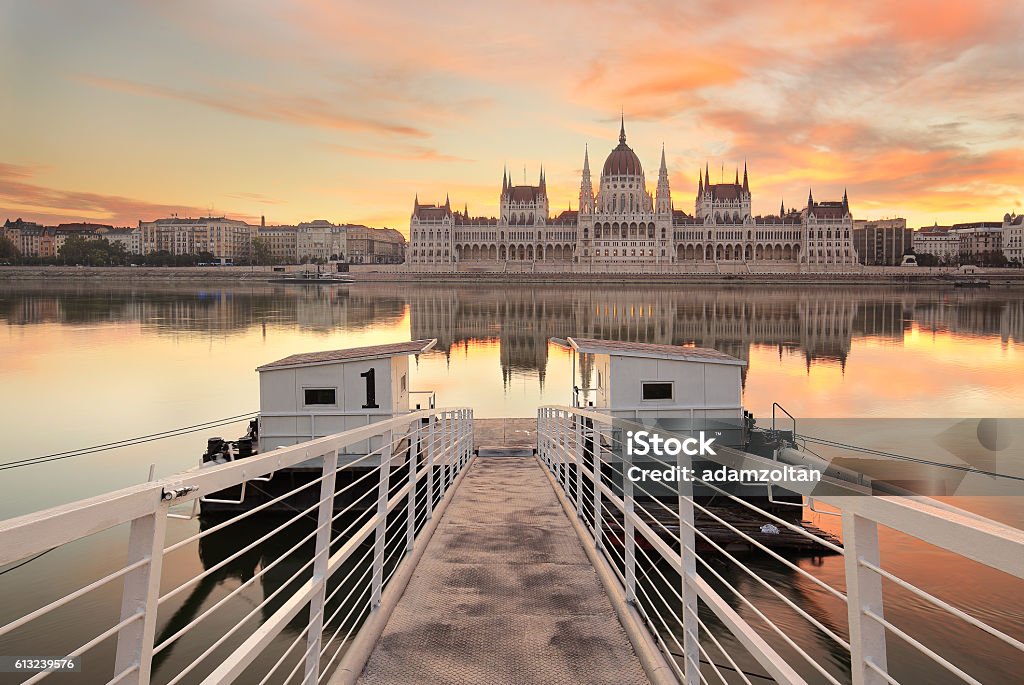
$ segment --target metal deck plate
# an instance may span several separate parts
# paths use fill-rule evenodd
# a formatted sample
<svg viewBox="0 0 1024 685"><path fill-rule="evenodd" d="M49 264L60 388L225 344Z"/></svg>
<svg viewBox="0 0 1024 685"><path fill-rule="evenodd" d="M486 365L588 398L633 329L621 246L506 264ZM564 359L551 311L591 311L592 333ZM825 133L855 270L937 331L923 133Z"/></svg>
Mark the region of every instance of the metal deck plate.
<svg viewBox="0 0 1024 685"><path fill-rule="evenodd" d="M521 685L571 683L622 685L648 682L603 589L539 464L532 458L511 458L496 460L476 460L453 499L359 680L365 685L426 684Z"/></svg>

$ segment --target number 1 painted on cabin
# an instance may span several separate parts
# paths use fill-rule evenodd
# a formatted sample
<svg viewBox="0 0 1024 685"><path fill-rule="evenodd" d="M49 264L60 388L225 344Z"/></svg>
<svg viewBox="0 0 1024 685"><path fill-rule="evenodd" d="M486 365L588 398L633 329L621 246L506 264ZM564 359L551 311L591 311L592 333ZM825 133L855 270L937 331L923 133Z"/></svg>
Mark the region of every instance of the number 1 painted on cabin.
<svg viewBox="0 0 1024 685"><path fill-rule="evenodd" d="M360 376L366 379L366 402L363 406L363 408L379 408L379 406L375 400L375 368L370 368L370 369L360 374Z"/></svg>

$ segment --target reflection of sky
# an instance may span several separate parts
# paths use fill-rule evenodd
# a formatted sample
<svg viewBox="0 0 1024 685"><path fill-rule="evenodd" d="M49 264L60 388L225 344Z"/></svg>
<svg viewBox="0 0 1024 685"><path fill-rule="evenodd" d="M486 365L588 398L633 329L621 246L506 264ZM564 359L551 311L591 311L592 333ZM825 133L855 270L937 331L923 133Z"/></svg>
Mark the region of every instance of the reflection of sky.
<svg viewBox="0 0 1024 685"><path fill-rule="evenodd" d="M990 416L1016 417L1024 415L1024 389L1021 384L1024 361L1017 345L986 337L926 331L916 324L905 335L901 344L874 338L853 338L846 368L837 363L815 363L807 370L802 353L784 353L781 360L776 348L752 347L744 399L745 405L759 415L770 414L771 402L778 402L796 416L840 417L852 416L925 417Z"/></svg>

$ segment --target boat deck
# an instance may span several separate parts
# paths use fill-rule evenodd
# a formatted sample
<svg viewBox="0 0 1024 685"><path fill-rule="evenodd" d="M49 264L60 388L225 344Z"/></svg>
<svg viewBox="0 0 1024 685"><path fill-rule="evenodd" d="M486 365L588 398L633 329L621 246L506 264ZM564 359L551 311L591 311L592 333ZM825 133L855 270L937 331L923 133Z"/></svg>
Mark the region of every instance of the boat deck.
<svg viewBox="0 0 1024 685"><path fill-rule="evenodd" d="M358 683L369 685L402 683L465 684L581 683L618 685L649 682L600 582L539 463L532 457L476 458L457 491L373 651ZM497 435L482 438L483 443L496 444ZM510 424L505 430L520 430Z"/></svg>

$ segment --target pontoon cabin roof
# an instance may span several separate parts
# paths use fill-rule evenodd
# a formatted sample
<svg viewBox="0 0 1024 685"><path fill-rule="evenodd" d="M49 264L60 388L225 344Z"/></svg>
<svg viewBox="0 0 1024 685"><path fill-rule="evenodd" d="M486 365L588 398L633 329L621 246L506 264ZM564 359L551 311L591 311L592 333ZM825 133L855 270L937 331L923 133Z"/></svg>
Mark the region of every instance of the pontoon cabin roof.
<svg viewBox="0 0 1024 685"><path fill-rule="evenodd" d="M426 339L364 347L296 354L261 366L256 369L258 371L319 365L341 362L358 361L421 353L431 349L436 343L437 339Z"/></svg>
<svg viewBox="0 0 1024 685"><path fill-rule="evenodd" d="M708 348L603 340L569 337L567 340L568 346L580 353L589 354L605 354L613 356L649 358L744 366L746 362L724 353Z"/></svg>

